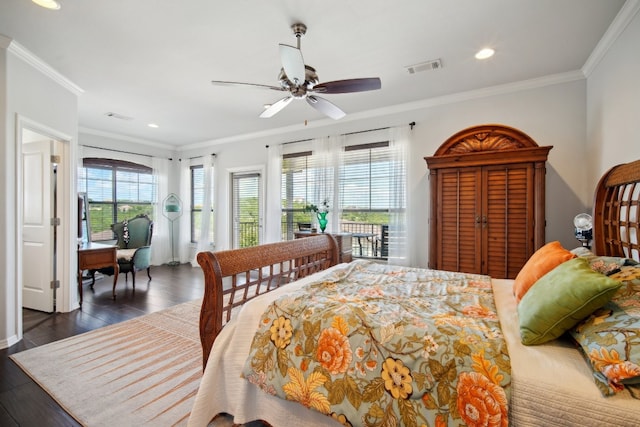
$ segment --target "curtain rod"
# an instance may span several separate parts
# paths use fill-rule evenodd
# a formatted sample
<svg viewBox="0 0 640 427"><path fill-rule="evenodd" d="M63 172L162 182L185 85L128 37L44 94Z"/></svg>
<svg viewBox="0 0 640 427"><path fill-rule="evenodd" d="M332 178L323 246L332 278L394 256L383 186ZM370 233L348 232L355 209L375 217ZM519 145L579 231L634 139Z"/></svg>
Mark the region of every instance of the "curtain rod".
<svg viewBox="0 0 640 427"><path fill-rule="evenodd" d="M364 133L382 130L390 129L390 127L380 127L382 128L378 128L352 132L340 134L340 136L346 136ZM282 143L282 145L304 142L313 141L313 137L308 139L304 139L292 141L290 141ZM412 131L416 124L416 123L417 122L413 121L409 123L409 125ZM270 145L266 145L267 149Z"/></svg>
<svg viewBox="0 0 640 427"><path fill-rule="evenodd" d="M152 158L155 157L147 154L135 153L122 150L113 149L101 147L85 145L81 145L84 147L102 150L107 151L116 152L120 153L137 155ZM173 158L169 157L168 160L173 160Z"/></svg>
<svg viewBox="0 0 640 427"><path fill-rule="evenodd" d="M199 156L195 156L187 158L185 158L185 160L190 160L198 158L203 157L203 155ZM214 157L216 157L216 153L211 153L210 155ZM177 160L181 162L183 159L181 158L180 158Z"/></svg>

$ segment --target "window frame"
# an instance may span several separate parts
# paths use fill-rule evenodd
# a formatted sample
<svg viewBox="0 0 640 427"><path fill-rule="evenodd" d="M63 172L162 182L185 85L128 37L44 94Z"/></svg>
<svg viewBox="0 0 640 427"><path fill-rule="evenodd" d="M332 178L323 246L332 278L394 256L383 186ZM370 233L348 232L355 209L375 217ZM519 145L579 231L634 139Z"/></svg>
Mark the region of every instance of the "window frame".
<svg viewBox="0 0 640 427"><path fill-rule="evenodd" d="M149 207L144 211L153 221L153 212L157 202L157 183L151 167L128 161L104 158L89 157L91 158L84 158L82 162L83 174L78 177L78 184L79 190L86 192L89 202L89 206L109 206L112 211L109 220L109 225L119 222L123 219L118 217L120 211L119 206L126 205ZM125 172L134 173L140 175L150 175L151 195L148 202L144 201L120 201L118 194L118 172ZM110 171L111 176L110 179L111 193L107 200L98 200L92 199L89 182L98 180L89 178L89 169ZM95 230L104 228L104 223L105 219L92 214L92 233L96 232ZM97 242L112 240L116 237L111 233L109 239L104 235L109 233L105 228L102 236L94 238L92 235L92 240ZM99 222L95 218L100 218L101 222L100 227L94 227L93 223ZM140 194L140 186L141 182L138 179L137 188L137 193Z"/></svg>
<svg viewBox="0 0 640 427"><path fill-rule="evenodd" d="M361 255L366 258L387 259L389 228L392 221L392 215L398 213L398 208L394 206L395 200L390 189L381 179L387 180L390 186L398 177L390 176L400 171L393 165L397 160L392 143L388 140L369 142L346 144L340 148L341 153L335 164L320 165L321 161L315 162L313 158L313 151L302 150L282 155L281 185L282 239L287 240L294 238L297 219L293 216L305 210L293 205L298 198L305 198L305 203L313 202L313 197L317 195L315 178L324 172L309 172L321 167L328 176L333 176L335 181L325 183L330 187L319 193L333 195L329 205L340 210L339 231L359 235L354 241L355 257ZM367 192L354 204L353 193L345 185L356 181ZM306 170L306 175L297 183L293 173L302 169ZM293 165L286 163L287 159L297 158L305 156L305 160ZM350 171L350 165L356 165L362 161L362 167L360 173L357 166ZM403 164L401 174L406 179L407 164ZM406 194L403 194L402 209L406 210ZM362 246L367 246L366 251L362 252ZM380 200L386 205L381 206ZM361 219L355 219L359 214ZM313 217L309 216L314 224Z"/></svg>
<svg viewBox="0 0 640 427"><path fill-rule="evenodd" d="M190 172L190 239L191 243L196 244L200 241L196 235L195 216L199 212L202 216L202 208L197 208L195 202L195 176L194 174L196 170L202 170L203 174L202 179L203 184L202 188L203 196L204 198L204 188L205 190L204 181L205 173L203 164L191 165L189 170ZM211 182L211 202L210 235L211 243L214 243L214 205L213 201L214 189L213 181ZM211 179L213 179L213 173Z"/></svg>

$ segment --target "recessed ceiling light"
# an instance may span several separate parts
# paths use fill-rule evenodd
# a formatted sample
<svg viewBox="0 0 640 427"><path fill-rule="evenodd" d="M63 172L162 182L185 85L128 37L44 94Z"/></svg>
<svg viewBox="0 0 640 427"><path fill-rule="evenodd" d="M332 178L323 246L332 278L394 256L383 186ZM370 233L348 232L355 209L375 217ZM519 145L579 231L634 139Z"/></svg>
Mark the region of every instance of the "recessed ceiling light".
<svg viewBox="0 0 640 427"><path fill-rule="evenodd" d="M60 3L54 0L32 0L34 3L42 7L53 10L59 10L61 7Z"/></svg>
<svg viewBox="0 0 640 427"><path fill-rule="evenodd" d="M154 128L158 128L160 127L156 124L154 123L150 123L149 122L148 127Z"/></svg>
<svg viewBox="0 0 640 427"><path fill-rule="evenodd" d="M489 48L483 48L475 54L475 58L481 60L489 58L493 56L495 52L493 49Z"/></svg>

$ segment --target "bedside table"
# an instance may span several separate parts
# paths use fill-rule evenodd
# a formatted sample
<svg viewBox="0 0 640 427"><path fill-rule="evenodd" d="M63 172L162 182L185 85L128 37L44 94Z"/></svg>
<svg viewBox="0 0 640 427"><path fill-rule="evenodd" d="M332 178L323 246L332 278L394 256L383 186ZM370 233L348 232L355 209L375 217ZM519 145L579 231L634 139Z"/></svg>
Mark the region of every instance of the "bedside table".
<svg viewBox="0 0 640 427"><path fill-rule="evenodd" d="M338 263L347 263L352 261L352 233L325 233L331 235L336 239L338 246ZM322 234L322 233L307 231L299 231L294 233L295 238L302 238Z"/></svg>

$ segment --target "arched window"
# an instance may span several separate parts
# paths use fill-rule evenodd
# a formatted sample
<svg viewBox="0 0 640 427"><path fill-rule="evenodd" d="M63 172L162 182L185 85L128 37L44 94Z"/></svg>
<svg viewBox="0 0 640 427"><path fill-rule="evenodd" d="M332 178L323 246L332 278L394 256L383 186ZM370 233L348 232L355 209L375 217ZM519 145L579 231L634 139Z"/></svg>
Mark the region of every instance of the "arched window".
<svg viewBox="0 0 640 427"><path fill-rule="evenodd" d="M99 158L85 158L78 177L78 191L86 192L90 211L92 240L96 241L113 239L111 224L132 218L139 214L146 214L153 219L153 205L156 201L157 190L151 167L119 160Z"/></svg>

